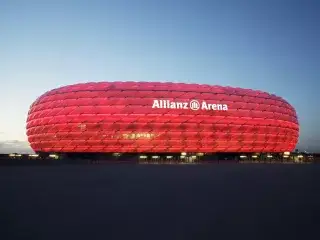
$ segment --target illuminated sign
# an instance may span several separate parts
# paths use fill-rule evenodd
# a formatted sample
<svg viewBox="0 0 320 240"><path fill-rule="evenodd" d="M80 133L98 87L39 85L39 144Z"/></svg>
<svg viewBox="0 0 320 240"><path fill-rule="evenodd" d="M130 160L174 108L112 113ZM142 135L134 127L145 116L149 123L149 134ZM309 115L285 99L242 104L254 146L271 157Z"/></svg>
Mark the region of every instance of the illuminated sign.
<svg viewBox="0 0 320 240"><path fill-rule="evenodd" d="M225 104L214 104L208 103L205 101L200 102L196 100L192 100L189 102L178 102L167 100L154 100L153 103L152 108L159 108L178 109L182 109L201 110L219 110L226 111L228 110L228 106Z"/></svg>

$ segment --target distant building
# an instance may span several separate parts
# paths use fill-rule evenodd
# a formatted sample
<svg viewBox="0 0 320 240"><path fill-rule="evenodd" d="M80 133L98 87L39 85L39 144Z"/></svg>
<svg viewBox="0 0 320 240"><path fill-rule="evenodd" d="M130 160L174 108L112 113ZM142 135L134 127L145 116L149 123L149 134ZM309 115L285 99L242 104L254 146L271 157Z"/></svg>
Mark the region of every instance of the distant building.
<svg viewBox="0 0 320 240"><path fill-rule="evenodd" d="M191 153L195 154L230 153L277 153L294 151L299 137L299 125L295 109L290 104L280 97L265 92L240 88L193 84L149 82L99 82L71 85L51 90L42 95L31 105L27 120L27 135L32 149L37 153L108 153L153 154L172 154Z"/></svg>

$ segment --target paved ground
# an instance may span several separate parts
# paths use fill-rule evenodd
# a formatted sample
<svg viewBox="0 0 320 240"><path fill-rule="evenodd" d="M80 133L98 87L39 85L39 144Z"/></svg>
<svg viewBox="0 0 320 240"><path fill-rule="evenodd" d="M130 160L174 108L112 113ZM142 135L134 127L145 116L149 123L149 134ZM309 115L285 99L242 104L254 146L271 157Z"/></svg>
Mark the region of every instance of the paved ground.
<svg viewBox="0 0 320 240"><path fill-rule="evenodd" d="M51 166L0 167L0 239L69 239L184 239L285 239L319 239L320 219L320 165L259 165L213 164L212 165L184 166L124 165L73 165Z"/></svg>

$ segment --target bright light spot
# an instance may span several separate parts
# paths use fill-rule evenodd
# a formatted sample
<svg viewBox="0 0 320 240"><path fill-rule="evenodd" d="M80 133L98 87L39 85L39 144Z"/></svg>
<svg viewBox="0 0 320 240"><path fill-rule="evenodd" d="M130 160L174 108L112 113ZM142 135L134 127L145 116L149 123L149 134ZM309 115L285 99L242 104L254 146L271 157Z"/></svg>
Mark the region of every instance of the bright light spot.
<svg viewBox="0 0 320 240"><path fill-rule="evenodd" d="M50 154L49 157L51 158L58 159L60 157L58 155L54 154Z"/></svg>

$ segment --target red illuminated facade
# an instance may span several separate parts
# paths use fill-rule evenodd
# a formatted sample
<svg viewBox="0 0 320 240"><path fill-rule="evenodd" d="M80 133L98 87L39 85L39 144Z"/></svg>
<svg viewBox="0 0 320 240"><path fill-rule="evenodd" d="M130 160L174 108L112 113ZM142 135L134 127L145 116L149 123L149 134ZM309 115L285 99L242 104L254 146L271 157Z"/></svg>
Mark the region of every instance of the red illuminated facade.
<svg viewBox="0 0 320 240"><path fill-rule="evenodd" d="M27 135L31 146L35 152L60 152L71 153L75 152L114 153L166 153L195 152L207 153L224 152L277 152L292 151L297 144L299 133L299 126L296 113L293 107L280 97L259 91L239 88L192 84L147 82L101 82L71 85L52 90L39 97L30 107L27 120Z"/></svg>

